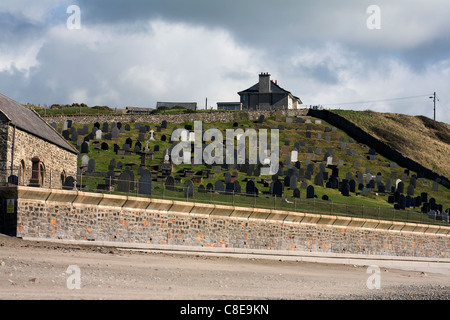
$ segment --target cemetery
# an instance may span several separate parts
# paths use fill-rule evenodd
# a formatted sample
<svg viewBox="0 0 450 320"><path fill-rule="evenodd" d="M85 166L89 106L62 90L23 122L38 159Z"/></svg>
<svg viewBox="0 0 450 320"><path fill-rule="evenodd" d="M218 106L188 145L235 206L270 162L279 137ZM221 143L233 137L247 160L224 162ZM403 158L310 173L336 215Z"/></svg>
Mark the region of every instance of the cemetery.
<svg viewBox="0 0 450 320"><path fill-rule="evenodd" d="M65 184L64 188L94 192L123 193L146 197L278 209L379 218L412 221L425 221L432 220L438 223L447 223L450 204L450 190L437 182L425 179L421 172L413 172L398 165L330 124L317 118L306 116L290 116L286 117L261 115L256 121L244 120L222 123L203 123L203 132L212 128L221 130L224 141L219 145L226 146L226 130L232 129L279 130L279 154L278 173L271 175L261 175L261 169L270 165L270 158L259 160L257 164L249 164L249 142L246 138L245 164L231 164L224 160L222 164L194 164L194 148L195 142L194 123L170 123L164 120L160 123L143 123L99 122L89 125L71 123L71 129L64 124L53 124L66 140L79 150L78 175ZM176 149L182 162L174 163L171 151L180 141L191 147L191 153L182 148ZM185 129L179 136L179 141L172 141L172 133L178 129ZM216 140L201 141L203 150ZM242 154L234 141L234 155Z"/></svg>

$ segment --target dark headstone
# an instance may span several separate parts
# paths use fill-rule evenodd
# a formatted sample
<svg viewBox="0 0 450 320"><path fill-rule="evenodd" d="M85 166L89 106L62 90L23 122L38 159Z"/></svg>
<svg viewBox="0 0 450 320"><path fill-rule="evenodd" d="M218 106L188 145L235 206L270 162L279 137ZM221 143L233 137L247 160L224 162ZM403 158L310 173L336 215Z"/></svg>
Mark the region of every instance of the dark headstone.
<svg viewBox="0 0 450 320"><path fill-rule="evenodd" d="M120 192L129 193L130 191L130 177L127 172L123 172L119 175L118 180L118 184L117 191Z"/></svg>
<svg viewBox="0 0 450 320"><path fill-rule="evenodd" d="M341 190L341 192L343 196L347 196L348 198L350 191L350 187L349 183L345 182L346 183L343 183Z"/></svg>
<svg viewBox="0 0 450 320"><path fill-rule="evenodd" d="M297 188L296 187L293 191L293 197L296 198L300 198L300 190Z"/></svg>
<svg viewBox="0 0 450 320"><path fill-rule="evenodd" d="M314 192L315 194L314 187L311 185L309 185L306 190L307 190L306 198L309 199L313 199L314 197Z"/></svg>
<svg viewBox="0 0 450 320"><path fill-rule="evenodd" d="M114 127L111 131L112 136L113 140L114 138L118 138L119 136L119 129L116 127Z"/></svg>
<svg viewBox="0 0 450 320"><path fill-rule="evenodd" d="M356 189L356 184L355 180L351 179L349 181L349 188L350 192L351 192L355 193Z"/></svg>
<svg viewBox="0 0 450 320"><path fill-rule="evenodd" d="M422 202L427 203L428 201L428 194L426 192L422 192L421 194L421 198Z"/></svg>
<svg viewBox="0 0 450 320"><path fill-rule="evenodd" d="M248 180L246 184L246 194L249 195L254 195L256 193L255 188L255 184L253 180Z"/></svg>
<svg viewBox="0 0 450 320"><path fill-rule="evenodd" d="M152 177L150 171L146 170L144 174L142 174L138 182L138 193L142 195L151 195L151 191Z"/></svg>
<svg viewBox="0 0 450 320"><path fill-rule="evenodd" d="M184 186L184 197L187 198L192 198L194 195L194 186L192 180L189 179L185 181Z"/></svg>
<svg viewBox="0 0 450 320"><path fill-rule="evenodd" d="M87 171L90 173L95 172L96 166L96 164L95 159L89 159L88 164L88 165Z"/></svg>
<svg viewBox="0 0 450 320"><path fill-rule="evenodd" d="M273 196L282 197L283 191L283 184L278 180L277 180L273 182L273 189L272 194Z"/></svg>
<svg viewBox="0 0 450 320"><path fill-rule="evenodd" d="M83 153L89 153L89 144L87 142L83 142L81 145L81 149L80 152Z"/></svg>
<svg viewBox="0 0 450 320"><path fill-rule="evenodd" d="M214 185L214 190L219 192L223 192L225 189L224 183L220 180L217 180Z"/></svg>
<svg viewBox="0 0 450 320"><path fill-rule="evenodd" d="M404 185L403 181L400 181L397 185L397 191L401 194L405 193L404 192Z"/></svg>
<svg viewBox="0 0 450 320"><path fill-rule="evenodd" d="M319 173L315 175L314 180L314 184L318 186L323 186L324 181L323 177L322 172L319 172Z"/></svg>

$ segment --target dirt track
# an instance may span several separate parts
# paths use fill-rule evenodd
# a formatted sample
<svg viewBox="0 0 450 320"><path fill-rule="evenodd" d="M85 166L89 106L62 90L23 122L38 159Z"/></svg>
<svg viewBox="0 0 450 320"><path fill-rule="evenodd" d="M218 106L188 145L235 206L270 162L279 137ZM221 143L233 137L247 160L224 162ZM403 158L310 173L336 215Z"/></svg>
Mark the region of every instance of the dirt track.
<svg viewBox="0 0 450 320"><path fill-rule="evenodd" d="M0 299L12 299L16 300L29 299L128 299L153 299L157 300L192 299L335 299L450 299L450 277L442 274L406 271L382 268L380 275L380 289L368 289L366 282L370 275L365 267L265 260L206 257L202 256L132 252L107 247L67 245L41 242L32 242L0 235ZM67 279L73 275L67 270L70 265L78 265L80 272L80 289L68 289Z"/></svg>

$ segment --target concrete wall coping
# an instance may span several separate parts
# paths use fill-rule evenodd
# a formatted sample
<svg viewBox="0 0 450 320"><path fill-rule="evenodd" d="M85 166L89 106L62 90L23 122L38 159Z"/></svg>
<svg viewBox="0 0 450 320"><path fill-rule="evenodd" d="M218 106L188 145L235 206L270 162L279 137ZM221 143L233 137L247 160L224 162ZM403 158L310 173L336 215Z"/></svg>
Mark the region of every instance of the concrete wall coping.
<svg viewBox="0 0 450 320"><path fill-rule="evenodd" d="M282 223L294 223L324 225L349 228L358 228L382 231L419 233L450 237L450 227L446 226L394 221L380 220L351 217L316 214L259 208L244 207L188 202L151 198L116 195L67 190L51 189L17 186L19 187L0 187L0 191L5 195L25 200L59 202L70 202L74 205L96 205L120 208L157 211L168 213L173 212L184 214L233 217L240 219L265 220L278 221Z"/></svg>

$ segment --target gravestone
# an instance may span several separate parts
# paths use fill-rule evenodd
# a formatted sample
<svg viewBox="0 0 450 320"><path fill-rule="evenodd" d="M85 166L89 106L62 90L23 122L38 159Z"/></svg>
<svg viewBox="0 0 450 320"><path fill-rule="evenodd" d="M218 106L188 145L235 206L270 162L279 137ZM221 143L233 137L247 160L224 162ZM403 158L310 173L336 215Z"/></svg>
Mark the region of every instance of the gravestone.
<svg viewBox="0 0 450 320"><path fill-rule="evenodd" d="M283 191L283 184L278 180L277 180L273 182L273 189L272 194L273 196L282 197Z"/></svg>
<svg viewBox="0 0 450 320"><path fill-rule="evenodd" d="M254 195L255 193L255 184L253 180L248 180L246 184L246 194L249 195Z"/></svg>
<svg viewBox="0 0 450 320"><path fill-rule="evenodd" d="M81 158L81 166L87 166L89 161L89 156L87 155L83 155Z"/></svg>
<svg viewBox="0 0 450 320"><path fill-rule="evenodd" d="M341 191L342 195L347 197L350 196L350 186L348 182L346 181L342 183Z"/></svg>
<svg viewBox="0 0 450 320"><path fill-rule="evenodd" d="M314 178L314 183L315 185L323 187L323 185L324 181L322 172L320 172L316 174Z"/></svg>
<svg viewBox="0 0 450 320"><path fill-rule="evenodd" d="M407 195L412 196L414 196L414 192L415 190L414 186L410 184L407 188Z"/></svg>
<svg viewBox="0 0 450 320"><path fill-rule="evenodd" d="M63 130L62 133L63 138L67 140L71 139L70 138L70 134L69 130Z"/></svg>
<svg viewBox="0 0 450 320"><path fill-rule="evenodd" d="M120 137L119 136L119 129L116 127L114 127L111 131L111 135L113 139L116 138Z"/></svg>
<svg viewBox="0 0 450 320"><path fill-rule="evenodd" d="M109 151L109 147L107 143L105 142L104 141L101 145L101 150L107 151L108 149Z"/></svg>
<svg viewBox="0 0 450 320"><path fill-rule="evenodd" d="M309 185L306 190L306 198L309 199L313 199L314 197L314 187L311 185Z"/></svg>
<svg viewBox="0 0 450 320"><path fill-rule="evenodd" d="M403 181L399 181L397 185L397 191L401 194L405 193L404 192L404 185Z"/></svg>
<svg viewBox="0 0 450 320"><path fill-rule="evenodd" d="M399 207L401 210L405 210L406 204L406 200L404 195L402 194L400 194L398 200Z"/></svg>
<svg viewBox="0 0 450 320"><path fill-rule="evenodd" d="M293 190L293 197L296 198L300 198L300 190L297 188Z"/></svg>
<svg viewBox="0 0 450 320"><path fill-rule="evenodd" d="M87 142L83 142L81 145L81 149L80 152L83 153L89 153L89 144Z"/></svg>
<svg viewBox="0 0 450 320"><path fill-rule="evenodd" d="M192 180L188 179L184 184L184 197L187 198L193 198L194 194L194 186Z"/></svg>
<svg viewBox="0 0 450 320"><path fill-rule="evenodd" d="M130 177L127 172L123 172L119 175L118 180L117 192L129 193L130 191Z"/></svg>
<svg viewBox="0 0 450 320"><path fill-rule="evenodd" d="M350 192L351 192L355 193L356 189L356 184L355 180L351 179L349 181L349 188Z"/></svg>
<svg viewBox="0 0 450 320"><path fill-rule="evenodd" d="M421 201L425 203L429 202L428 201L428 194L426 192L422 192L421 195Z"/></svg>
<svg viewBox="0 0 450 320"><path fill-rule="evenodd" d="M391 192L392 185L392 181L389 177L386 181L385 188L386 191L387 189L387 192Z"/></svg>
<svg viewBox="0 0 450 320"><path fill-rule="evenodd" d="M145 173L141 175L141 176L138 182L138 193L141 195L151 195L151 190L152 178L151 173L149 170L145 170Z"/></svg>
<svg viewBox="0 0 450 320"><path fill-rule="evenodd" d="M412 200L411 196L407 195L405 198L405 208L410 208L412 205L413 198Z"/></svg>
<svg viewBox="0 0 450 320"><path fill-rule="evenodd" d="M71 141L76 142L78 139L78 133L76 128L74 127L72 127L71 130Z"/></svg>
<svg viewBox="0 0 450 320"><path fill-rule="evenodd" d="M265 116L264 115L260 115L258 121L259 124L262 124L265 118Z"/></svg>
<svg viewBox="0 0 450 320"><path fill-rule="evenodd" d="M433 181L432 186L432 191L438 191L439 187L439 185L437 181Z"/></svg>
<svg viewBox="0 0 450 320"><path fill-rule="evenodd" d="M224 174L224 180L225 182L224 181L225 184L230 183L231 183L231 174L228 172Z"/></svg>
<svg viewBox="0 0 450 320"><path fill-rule="evenodd" d="M217 192L223 192L225 189L224 184L221 180L217 180L214 184L214 190Z"/></svg>
<svg viewBox="0 0 450 320"><path fill-rule="evenodd" d="M289 188L292 190L297 188L298 184L298 180L296 175L292 175L290 178Z"/></svg>
<svg viewBox="0 0 450 320"><path fill-rule="evenodd" d="M175 179L170 175L169 174L166 178L165 182L164 184L166 189L170 191L175 191Z"/></svg>
<svg viewBox="0 0 450 320"><path fill-rule="evenodd" d="M306 182L304 181L302 181L300 185L300 188L303 189L307 189L308 186Z"/></svg>
<svg viewBox="0 0 450 320"><path fill-rule="evenodd" d="M89 159L88 164L88 165L87 171L90 173L95 172L96 166L96 164L95 159Z"/></svg>

